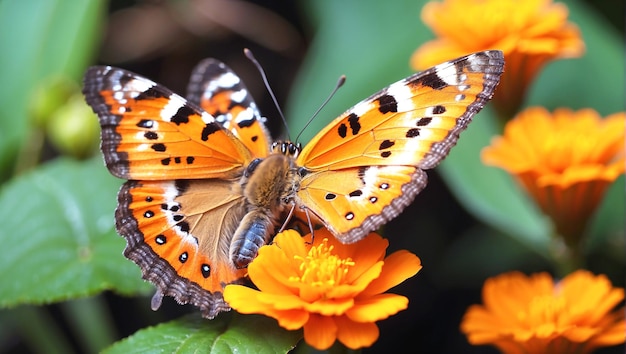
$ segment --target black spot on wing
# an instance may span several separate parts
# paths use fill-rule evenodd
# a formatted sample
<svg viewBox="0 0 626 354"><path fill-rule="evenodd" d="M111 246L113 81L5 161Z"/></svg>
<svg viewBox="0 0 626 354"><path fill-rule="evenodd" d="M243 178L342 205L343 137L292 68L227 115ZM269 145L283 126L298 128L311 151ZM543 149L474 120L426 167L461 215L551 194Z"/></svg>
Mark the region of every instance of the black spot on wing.
<svg viewBox="0 0 626 354"><path fill-rule="evenodd" d="M419 128L412 128L407 131L406 136L408 138L413 138L419 136L420 132Z"/></svg>
<svg viewBox="0 0 626 354"><path fill-rule="evenodd" d="M437 90L441 90L449 85L444 81L435 73L430 73L432 74L427 75L419 80L416 81L415 84L420 84Z"/></svg>
<svg viewBox="0 0 626 354"><path fill-rule="evenodd" d="M446 112L446 108L445 107L441 105L438 105L433 107L433 114L442 114Z"/></svg>
<svg viewBox="0 0 626 354"><path fill-rule="evenodd" d="M211 272L210 271L210 266L206 264L203 264L201 267L201 271L202 275L204 278L208 278L209 277Z"/></svg>
<svg viewBox="0 0 626 354"><path fill-rule="evenodd" d="M164 144L160 143L156 143L151 146L152 149L157 152L165 152L166 150L166 146Z"/></svg>
<svg viewBox="0 0 626 354"><path fill-rule="evenodd" d="M152 131L149 131L144 134L144 137L149 140L154 140L158 139L158 135L157 133Z"/></svg>
<svg viewBox="0 0 626 354"><path fill-rule="evenodd" d="M395 142L394 142L390 140L384 140L379 146L379 150L382 150L387 149L395 145Z"/></svg>
<svg viewBox="0 0 626 354"><path fill-rule="evenodd" d="M357 135L359 132L361 128L360 121L359 123L360 117L353 113L351 113L348 118L348 121L350 126L351 132L353 135Z"/></svg>
<svg viewBox="0 0 626 354"><path fill-rule="evenodd" d="M338 133L341 138L345 138L347 135L347 127L343 122L338 128Z"/></svg>
<svg viewBox="0 0 626 354"><path fill-rule="evenodd" d="M201 138L203 141L207 141L210 135L220 130L221 129L219 123L215 123L211 122L213 123L207 123L205 127L203 129L201 134Z"/></svg>
<svg viewBox="0 0 626 354"><path fill-rule="evenodd" d="M358 197L362 195L364 193L360 190L356 190L349 193L350 198L351 197Z"/></svg>
<svg viewBox="0 0 626 354"><path fill-rule="evenodd" d="M358 172L357 174L363 185L364 183L365 185L365 175L369 167L365 166L358 168Z"/></svg>
<svg viewBox="0 0 626 354"><path fill-rule="evenodd" d="M153 120L141 119L136 125L137 127L144 128L151 128L154 126L154 122Z"/></svg>
<svg viewBox="0 0 626 354"><path fill-rule="evenodd" d="M183 194L184 193L188 190L190 183L188 182L190 181L178 179L180 180L175 180L175 187L177 190L179 195Z"/></svg>
<svg viewBox="0 0 626 354"><path fill-rule="evenodd" d="M398 111L397 106L397 102L396 100L393 96L386 94L377 99L379 103L379 111L383 114L389 113L392 112L396 112Z"/></svg>
<svg viewBox="0 0 626 354"><path fill-rule="evenodd" d="M418 126L425 126L429 124L432 120L432 118L430 117L423 117L418 120L416 124Z"/></svg>
<svg viewBox="0 0 626 354"><path fill-rule="evenodd" d="M172 122L178 125L183 124L185 124L189 122L189 116L190 116L197 113L193 110L193 109L186 105L182 105L184 106L180 107L171 119L171 123Z"/></svg>
<svg viewBox="0 0 626 354"><path fill-rule="evenodd" d="M182 232L188 233L190 229L189 223L185 221L182 221L177 224L177 225Z"/></svg>
<svg viewBox="0 0 626 354"><path fill-rule="evenodd" d="M247 119L249 120L244 120L236 124L241 128L244 128L252 126L256 121L256 119Z"/></svg>
<svg viewBox="0 0 626 354"><path fill-rule="evenodd" d="M136 96L135 99L136 101L145 100L164 98L169 98L170 94L157 89L154 87L150 87L150 88Z"/></svg>

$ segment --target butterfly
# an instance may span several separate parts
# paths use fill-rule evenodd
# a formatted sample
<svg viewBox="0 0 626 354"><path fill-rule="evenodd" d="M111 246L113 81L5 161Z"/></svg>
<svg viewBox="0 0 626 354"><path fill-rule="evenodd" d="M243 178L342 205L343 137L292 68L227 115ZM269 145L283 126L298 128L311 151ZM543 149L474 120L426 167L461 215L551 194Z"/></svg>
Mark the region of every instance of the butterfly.
<svg viewBox="0 0 626 354"><path fill-rule="evenodd" d="M94 66L85 71L83 92L87 102L98 116L101 127L101 148L107 168L114 176L128 180L120 189L115 217L117 230L128 242L123 254L139 265L145 278L158 289L151 304L157 310L164 295L199 307L204 317L210 318L230 309L221 296L225 285L242 282L246 276L246 265L253 260L262 245L267 244L292 213L306 219L308 224L322 224L344 243L356 242L400 213L427 184L426 170L433 168L445 157L474 116L491 98L504 69L503 52L492 50L472 54L438 65L394 83L357 104L331 122L304 147L289 141L272 141L260 112L241 79L223 63L214 59L205 59L193 69L186 99L142 76L112 66Z"/></svg>

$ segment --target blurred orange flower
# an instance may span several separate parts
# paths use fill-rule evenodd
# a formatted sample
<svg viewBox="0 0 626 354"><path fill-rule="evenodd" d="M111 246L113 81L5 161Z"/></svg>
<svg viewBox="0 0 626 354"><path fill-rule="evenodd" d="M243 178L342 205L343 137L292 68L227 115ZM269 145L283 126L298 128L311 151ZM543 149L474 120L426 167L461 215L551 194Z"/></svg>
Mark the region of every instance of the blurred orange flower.
<svg viewBox="0 0 626 354"><path fill-rule="evenodd" d="M483 288L483 305L472 305L466 312L461 324L461 329L472 345L494 345L503 353L512 354L575 353L586 354L600 347L618 345L626 340L626 322L624 318L624 308L612 311L624 298L624 288L614 288L606 276L602 275L596 276L587 271L579 270L569 275L555 284L550 275L546 273L535 274L527 276L519 272L511 272L487 279Z"/></svg>
<svg viewBox="0 0 626 354"><path fill-rule="evenodd" d="M281 327L291 330L304 328L304 340L315 349L327 349L337 340L352 349L370 346L378 339L379 331L375 322L386 318L406 308L409 300L403 296L384 292L417 273L421 268L420 258L407 251L398 251L385 258L388 241L373 232L358 243L343 245L325 229L317 230L312 245L310 234L302 238L294 229L277 234L272 244L261 248L258 256L248 267L249 276L259 290L239 285L229 285L225 288L224 297L231 307L241 313L260 313L276 319Z"/></svg>
<svg viewBox="0 0 626 354"><path fill-rule="evenodd" d="M531 107L519 114L505 126L504 135L493 139L491 145L483 149L481 158L485 164L499 167L514 175L543 211L553 220L557 233L564 238L568 245L575 247L582 236L588 221L602 199L607 188L625 170L625 124L626 116L624 112L613 114L603 119L593 109L583 109L575 112L564 108L555 110L553 114L541 107Z"/></svg>
<svg viewBox="0 0 626 354"><path fill-rule="evenodd" d="M421 14L423 22L433 30L437 38L424 44L416 50L411 59L411 65L419 71L444 61L474 52L490 49L499 49L505 53L506 67L493 103L504 118L510 118L522 104L527 89L534 78L546 63L555 59L580 57L584 52L584 44L579 30L574 24L567 22L568 12L566 5L548 0L530 0L526 1L504 0L445 0L441 2L428 2L423 8Z"/></svg>

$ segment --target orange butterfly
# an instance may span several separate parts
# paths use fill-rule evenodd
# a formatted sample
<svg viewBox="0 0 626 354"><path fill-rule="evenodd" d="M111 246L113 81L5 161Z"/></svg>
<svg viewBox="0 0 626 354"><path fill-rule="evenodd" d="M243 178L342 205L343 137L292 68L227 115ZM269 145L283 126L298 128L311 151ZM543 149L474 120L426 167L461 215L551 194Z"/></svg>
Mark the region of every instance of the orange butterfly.
<svg viewBox="0 0 626 354"><path fill-rule="evenodd" d="M113 175L129 180L120 189L116 214L116 230L128 240L124 254L140 266L144 277L157 286L152 308L158 308L163 295L173 296L179 303L190 303L200 308L208 319L229 308L222 298L223 286L244 280L247 265L293 211L325 226L343 243L355 242L399 214L427 184L427 176L424 170L433 168L445 157L473 117L491 97L503 71L504 61L501 51L484 51L444 63L395 83L359 103L334 120L303 148L289 141L271 143L261 115L240 78L222 63L213 59L204 60L193 70L186 100L162 86L131 72L108 66L90 67L84 76L84 92L88 103L99 117L101 127L102 151L108 168Z"/></svg>

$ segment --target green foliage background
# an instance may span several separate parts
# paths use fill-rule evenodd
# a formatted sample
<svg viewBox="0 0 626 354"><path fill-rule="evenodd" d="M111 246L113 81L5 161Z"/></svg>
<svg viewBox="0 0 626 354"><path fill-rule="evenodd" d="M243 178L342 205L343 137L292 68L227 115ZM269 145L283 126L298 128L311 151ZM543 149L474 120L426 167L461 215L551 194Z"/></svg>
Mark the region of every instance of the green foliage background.
<svg viewBox="0 0 626 354"><path fill-rule="evenodd" d="M0 158L0 270L0 352L26 348L29 352L95 352L109 346L107 353L136 351L199 352L243 351L266 352L284 351L296 344L299 334L280 330L271 320L227 315L210 322L189 316L140 331L135 336L110 346L123 335L116 327L119 315L110 311L110 293L127 296L148 294L152 286L141 281L139 268L122 256L124 240L115 233L113 222L116 194L121 182L108 174L99 154L86 148L73 155L52 146L49 116L69 102L51 82L71 82L77 89L86 66L96 63L110 9L132 5L124 2L54 0L0 1ZM420 281L410 283L411 317L391 326L407 326L400 331L410 341L412 329L423 328L415 322L428 320L422 295L459 292L478 302L479 287L486 277L514 268L526 271L553 270L550 260L550 225L504 172L481 165L478 153L498 131L493 112L487 107L462 136L459 144L436 172L445 182L446 190L434 174L434 190L444 194L430 194L429 188L404 215L384 229L394 248L406 248L419 255L426 265ZM413 51L433 35L418 19L424 1L328 0L304 0L297 2L297 19L305 41L306 55L299 56L300 67L287 96L286 114L291 132L299 132L342 73L349 80L302 136L304 143L333 118L377 90L412 73L407 61ZM586 2L569 0L570 19L580 27L588 50L582 58L552 62L532 86L526 105L579 108L592 107L604 115L624 110L624 36ZM590 229L586 252L591 271L608 274L617 286L624 286L624 176L612 186ZM50 92L44 99L51 108L40 118L32 117L33 107L41 104L34 92ZM85 133L96 120L88 114L67 124ZM442 314L457 322L464 308L452 308ZM160 322L151 314L143 314L143 326ZM389 349L384 328L381 343L371 351ZM256 44L234 39L236 51ZM463 231L451 233L455 229L441 224L458 222ZM205 44L204 54L223 51ZM446 353L445 341L430 344ZM142 297L136 306L148 307L148 300ZM281 56L259 49L262 57ZM255 328L264 328L262 336L253 336ZM271 81L292 79L269 75ZM454 337L459 341L459 333L437 335ZM244 77L247 82L258 80L258 76ZM175 50L162 55L176 57ZM480 350L466 345L462 350ZM69 96L79 93L69 88Z"/></svg>

